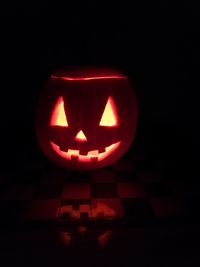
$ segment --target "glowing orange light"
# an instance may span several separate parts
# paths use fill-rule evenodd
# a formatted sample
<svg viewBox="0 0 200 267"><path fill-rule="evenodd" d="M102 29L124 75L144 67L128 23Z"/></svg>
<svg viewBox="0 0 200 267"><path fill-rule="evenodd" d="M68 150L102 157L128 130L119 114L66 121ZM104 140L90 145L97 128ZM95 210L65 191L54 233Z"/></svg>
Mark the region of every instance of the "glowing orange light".
<svg viewBox="0 0 200 267"><path fill-rule="evenodd" d="M50 123L50 126L68 126L68 124L64 108L64 102L62 97L59 97L59 98L56 103L53 111Z"/></svg>
<svg viewBox="0 0 200 267"><path fill-rule="evenodd" d="M76 141L85 142L87 141L87 139L82 130L80 130L77 134L75 138Z"/></svg>
<svg viewBox="0 0 200 267"><path fill-rule="evenodd" d="M109 97L103 113L102 117L100 121L100 126L110 126L110 127L114 126L118 126L118 120L117 111L114 101L112 97Z"/></svg>
<svg viewBox="0 0 200 267"><path fill-rule="evenodd" d="M78 226L78 232L82 234L86 232L87 230L88 229L84 226Z"/></svg>
<svg viewBox="0 0 200 267"><path fill-rule="evenodd" d="M89 151L88 154L89 156L94 157L98 157L98 150L92 150L94 151Z"/></svg>
<svg viewBox="0 0 200 267"><path fill-rule="evenodd" d="M112 230L108 230L106 231L102 234L98 236L98 240L100 245L102 246L100 247L105 247L109 244L111 237L112 234Z"/></svg>
<svg viewBox="0 0 200 267"><path fill-rule="evenodd" d="M93 160L101 161L107 157L115 151L119 146L121 142L120 141L118 142L113 144L105 148L105 152L99 153L98 150L89 151L87 155L81 155L79 150L74 150L70 149L69 148L67 152L61 151L57 145L55 143L51 142L50 143L53 149L57 154L66 159L71 160L73 156L74 157L79 161L84 162L90 162Z"/></svg>
<svg viewBox="0 0 200 267"><path fill-rule="evenodd" d="M104 217L108 219L112 219L116 217L116 213L115 210L114 210L110 207L104 203L98 202L97 203L95 208L92 208L92 216L93 218L97 218L99 215L100 214L104 214Z"/></svg>
<svg viewBox="0 0 200 267"><path fill-rule="evenodd" d="M83 80L81 81L92 80L107 79L128 79L124 76L120 76L116 75L110 76L106 76L90 77L75 77L77 78L69 77L62 77L61 75L61 77L53 75L52 74L51 78L56 79L60 79L70 81L78 81Z"/></svg>
<svg viewBox="0 0 200 267"><path fill-rule="evenodd" d="M65 205L58 208L56 216L59 220L79 220L81 216L81 213L86 213L90 219L96 219L104 217L106 219L110 220L114 219L117 215L116 211L107 204L105 203L101 203L101 201L98 201L94 206L92 205L93 206L86 204L80 204L78 209L74 209L72 205ZM85 227L81 227L79 230L79 232L86 232L87 229Z"/></svg>
<svg viewBox="0 0 200 267"><path fill-rule="evenodd" d="M65 245L69 246L71 243L72 238L70 233L68 232L58 231L58 232L60 239L63 243Z"/></svg>

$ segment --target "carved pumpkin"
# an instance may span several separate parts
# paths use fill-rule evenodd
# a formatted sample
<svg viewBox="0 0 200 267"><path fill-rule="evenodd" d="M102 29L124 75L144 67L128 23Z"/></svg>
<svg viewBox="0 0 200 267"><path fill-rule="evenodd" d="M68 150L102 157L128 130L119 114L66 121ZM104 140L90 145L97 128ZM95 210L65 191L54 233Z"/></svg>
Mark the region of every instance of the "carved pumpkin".
<svg viewBox="0 0 200 267"><path fill-rule="evenodd" d="M95 69L91 70L87 69L81 70L70 70L60 71L51 76L50 80L47 82L46 87L41 96L38 107L36 119L36 131L40 147L50 160L64 167L74 169L93 169L102 167L111 164L119 158L126 152L132 141L136 131L137 115L137 102L132 88L126 76L118 72L107 69Z"/></svg>

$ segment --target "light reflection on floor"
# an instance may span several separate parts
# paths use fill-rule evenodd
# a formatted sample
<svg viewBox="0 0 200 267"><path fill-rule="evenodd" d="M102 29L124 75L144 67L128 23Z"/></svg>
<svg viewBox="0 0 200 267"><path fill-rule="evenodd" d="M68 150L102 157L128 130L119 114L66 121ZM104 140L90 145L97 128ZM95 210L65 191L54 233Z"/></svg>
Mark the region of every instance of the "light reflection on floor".
<svg viewBox="0 0 200 267"><path fill-rule="evenodd" d="M68 221L81 222L81 218L87 218L87 220L112 220L117 217L116 211L101 201L97 201L94 205L80 205L78 209L74 209L72 205L64 205L60 207L57 212L57 219L63 222ZM82 243L82 245L90 241L97 244L102 248L106 247L109 243L111 239L112 234L112 230L108 229L101 230L97 233L95 233L88 228L82 224L77 226L75 231L70 230L66 228L58 231L58 236L62 243L64 245L68 247L76 243Z"/></svg>
<svg viewBox="0 0 200 267"><path fill-rule="evenodd" d="M117 212L107 204L102 202L103 201L95 201L97 202L93 204L95 205L89 205L85 204L79 205L79 209L74 209L72 205L64 205L58 208L57 213L57 219L62 221L69 220L79 220L84 218L90 219L88 220L95 219L104 219L108 220L109 219L113 219L117 217Z"/></svg>
<svg viewBox="0 0 200 267"><path fill-rule="evenodd" d="M92 243L89 245L97 245L102 248L104 248L108 246L111 240L112 234L112 230L109 229L98 232L100 233L93 233L95 232L83 226L78 226L77 231L71 231L66 229L66 231L64 230L60 230L56 233L58 233L58 236L62 244L67 247L72 246L78 244L81 246L84 246L88 244L88 242Z"/></svg>

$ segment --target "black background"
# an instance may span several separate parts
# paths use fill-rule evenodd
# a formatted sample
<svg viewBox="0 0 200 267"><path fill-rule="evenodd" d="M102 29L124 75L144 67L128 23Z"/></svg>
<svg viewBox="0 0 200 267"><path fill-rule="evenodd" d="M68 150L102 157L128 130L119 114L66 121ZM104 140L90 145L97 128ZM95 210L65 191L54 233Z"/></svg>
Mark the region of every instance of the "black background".
<svg viewBox="0 0 200 267"><path fill-rule="evenodd" d="M199 154L200 149L199 108L199 82L200 38L199 7L197 2L184 0L180 1L146 1L121 2L107 1L52 2L44 1L8 1L1 4L0 12L1 16L0 21L0 93L1 97L0 112L0 136L1 170L7 172L45 158L37 146L34 129L34 120L37 101L44 84L54 69L74 65L82 66L87 65L107 65L115 67L127 74L136 91L139 104L139 120L137 134L133 146L129 149L129 154L145 152L147 159L159 162L170 177L179 176L181 181L199 183ZM78 254L76 249L71 255L73 264L75 258L88 265L88 263L127 266L129 261L133 264L144 262L144 266L148 266L147 259L151 258L156 266L174 266L195 266L199 258L199 231L194 227L189 227L188 233L185 228L179 234L180 227L175 230L169 229L170 235L162 229L158 234L160 242L158 246L152 245L156 239L154 233L147 236L140 232L130 236L130 240L124 248L112 253L99 253L100 261L96 260L97 251L92 253L88 250L89 258L84 257L84 251ZM46 265L54 256L57 267L57 260L65 264L69 262L64 250L63 257L59 258L60 250L55 251L51 250L46 251L38 245L40 254L35 253L35 247L32 252L33 265ZM16 253L19 258L30 257L20 246ZM194 207L198 214L199 206L195 196ZM8 251L3 252L11 260L13 254ZM166 234L167 238L162 237L162 231ZM12 234L9 242L13 243ZM127 229L128 235L131 229ZM195 224L197 215L194 219Z"/></svg>
<svg viewBox="0 0 200 267"><path fill-rule="evenodd" d="M76 65L80 66L89 65L106 65L117 68L127 74L137 93L139 105L139 120L136 140L128 153L144 151L148 158L162 161L163 166L177 172L190 173L190 179L198 176L199 144L199 61L200 57L199 46L200 42L199 31L198 7L195 3L187 1L176 2L162 1L153 2L149 1L142 1L138 3L112 2L67 2L63 3L55 2L50 3L44 2L39 3L29 2L4 3L1 12L1 62L1 144L2 168L7 168L33 161L43 156L37 146L34 129L34 119L36 106L39 95L46 80L54 69Z"/></svg>

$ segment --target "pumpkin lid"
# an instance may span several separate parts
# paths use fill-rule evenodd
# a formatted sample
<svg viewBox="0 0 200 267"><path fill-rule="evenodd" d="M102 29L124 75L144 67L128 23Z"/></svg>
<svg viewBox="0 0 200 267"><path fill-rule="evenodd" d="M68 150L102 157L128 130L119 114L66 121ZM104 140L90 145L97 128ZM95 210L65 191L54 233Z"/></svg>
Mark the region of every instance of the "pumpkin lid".
<svg viewBox="0 0 200 267"><path fill-rule="evenodd" d="M61 70L56 71L55 73L51 75L51 78L55 79L74 80L88 80L101 79L114 78L116 79L127 78L126 76L119 71L108 68L102 68L96 67L90 68L92 67L79 68L75 67L73 68Z"/></svg>

